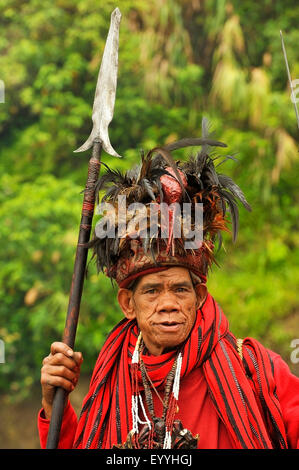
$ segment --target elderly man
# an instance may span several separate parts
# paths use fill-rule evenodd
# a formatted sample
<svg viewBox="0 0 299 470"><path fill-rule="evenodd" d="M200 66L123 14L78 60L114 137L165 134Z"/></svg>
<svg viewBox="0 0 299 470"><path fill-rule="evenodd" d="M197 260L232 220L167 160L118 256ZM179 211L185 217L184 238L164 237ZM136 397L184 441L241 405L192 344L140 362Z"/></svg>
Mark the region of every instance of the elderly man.
<svg viewBox="0 0 299 470"><path fill-rule="evenodd" d="M173 164L170 154L163 149L154 149L159 155L153 160L153 152L142 158L142 164L124 176L110 170L99 181L98 190L105 189L107 183L112 183L105 196L119 215L121 209L119 195L126 195L126 209L133 202L142 202L146 206L145 225L149 228L152 215L149 208L160 215L156 236L141 235L141 229L132 225L132 212L127 212L127 226L121 236L112 238L100 236L96 231L92 243L99 268L118 283L118 301L125 318L112 330L103 346L94 369L88 393L84 400L80 417L78 421L70 401L66 401L59 444L60 448L138 448L143 449L230 448L257 449L299 447L299 380L292 374L280 356L268 350L252 338L236 339L229 329L227 320L218 304L207 290L206 283L208 268L214 260L214 240L221 230L227 230L225 207L229 206L235 238L237 230L237 198L249 210L251 209L239 187L227 176L217 174L206 145L199 154L185 163ZM61 386L70 394L78 381L82 356L62 343L52 343L50 355L44 358L41 377L42 389L42 407L38 419L41 446L45 448L55 387ZM175 211L174 202L180 207L187 201L191 206L189 230L176 237L176 229L185 219ZM197 225L202 227L202 241L189 249L186 244ZM162 201L170 207L167 217L162 218ZM202 224L198 222L196 211L199 207L203 208ZM162 232L167 218L168 237L163 239ZM112 220L110 207L108 221Z"/></svg>

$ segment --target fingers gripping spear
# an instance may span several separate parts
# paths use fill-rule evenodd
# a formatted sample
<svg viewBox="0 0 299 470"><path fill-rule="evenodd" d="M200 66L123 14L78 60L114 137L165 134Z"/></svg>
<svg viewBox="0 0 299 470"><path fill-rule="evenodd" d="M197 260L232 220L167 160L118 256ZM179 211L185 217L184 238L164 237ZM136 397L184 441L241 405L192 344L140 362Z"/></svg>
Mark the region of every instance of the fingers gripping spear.
<svg viewBox="0 0 299 470"><path fill-rule="evenodd" d="M96 88L92 115L93 127L90 135L86 142L74 152L81 152L92 148L92 156L89 162L87 181L85 187L78 241L75 260L67 314L64 332L62 341L73 348L75 339L84 280L88 250L83 245L89 241L94 210L95 196L95 185L98 179L101 162L100 158L102 149L112 156L120 157L111 145L108 133L108 127L113 117L117 80L119 29L121 14L117 7L112 13L110 27L104 51ZM66 393L63 388L57 388L53 402L52 413L47 442L47 449L55 449L58 445Z"/></svg>

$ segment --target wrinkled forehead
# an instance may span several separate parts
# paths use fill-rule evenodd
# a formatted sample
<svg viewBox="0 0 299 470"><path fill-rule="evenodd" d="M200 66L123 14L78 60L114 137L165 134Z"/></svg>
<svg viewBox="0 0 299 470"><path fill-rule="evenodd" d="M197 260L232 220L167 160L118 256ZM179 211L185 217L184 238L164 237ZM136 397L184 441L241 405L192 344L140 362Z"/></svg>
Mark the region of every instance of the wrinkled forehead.
<svg viewBox="0 0 299 470"><path fill-rule="evenodd" d="M152 283L157 283L170 284L180 282L189 282L193 283L189 270L185 268L181 267L172 267L160 272L152 273L141 276L138 283L139 287L145 284Z"/></svg>

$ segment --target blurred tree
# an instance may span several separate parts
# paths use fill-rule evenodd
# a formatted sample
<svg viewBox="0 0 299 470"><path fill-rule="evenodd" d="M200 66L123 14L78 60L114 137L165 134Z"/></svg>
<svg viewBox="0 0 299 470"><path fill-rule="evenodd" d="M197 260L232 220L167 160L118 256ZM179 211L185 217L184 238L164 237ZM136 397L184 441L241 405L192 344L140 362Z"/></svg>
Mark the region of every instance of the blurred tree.
<svg viewBox="0 0 299 470"><path fill-rule="evenodd" d="M28 387L39 377L42 358L49 353L49 347L52 341L59 340L63 331L68 302L81 208L82 189L69 180L58 180L50 175L42 175L33 183L20 184L15 177L4 176L1 180L2 187L0 213L2 224L1 234L6 243L0 257L0 296L1 300L0 315L0 338L5 342L5 364L1 364L0 387L10 393L17 392L16 396L23 397L28 393ZM116 299L101 303L99 299L104 299L111 290L110 281L98 277L95 271L95 267L91 264L82 303L80 323L76 344L84 350L85 366L88 371L93 365L100 345L120 314L116 307Z"/></svg>

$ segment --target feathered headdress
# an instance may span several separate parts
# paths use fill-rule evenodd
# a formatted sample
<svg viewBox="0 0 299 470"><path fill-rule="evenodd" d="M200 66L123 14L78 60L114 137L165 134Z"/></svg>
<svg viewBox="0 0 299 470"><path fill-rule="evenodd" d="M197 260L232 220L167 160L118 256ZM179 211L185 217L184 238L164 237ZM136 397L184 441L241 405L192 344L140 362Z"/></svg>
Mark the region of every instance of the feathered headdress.
<svg viewBox="0 0 299 470"><path fill-rule="evenodd" d="M236 240L239 224L238 200L250 212L251 208L239 186L229 177L216 171L216 167L228 159L236 159L228 155L215 166L215 162L220 156L212 158L211 147L226 147L226 144L212 139L207 118L202 119L202 138L183 139L162 147L156 147L145 154L141 152L141 163L123 174L117 170L107 169L106 173L98 180L96 187L97 203L101 192L106 191L101 200L108 207L105 218L106 230L110 235L104 236L95 228L92 241L87 246L93 249L93 255L96 259L98 271L102 271L122 287L128 286L138 275L152 272L172 266L182 266L187 268L205 282L208 269L215 260L214 253L214 244L217 237L220 249L222 242L221 231L229 231L227 214L228 210L231 219L233 240ZM173 161L172 152L178 149L191 146L203 146L196 156L191 156L187 162ZM190 234L200 227L202 234L201 242L191 248L185 248ZM143 209L136 228L136 210L131 208L133 203L141 203ZM196 217L195 208L199 207L200 202L202 210L201 227ZM188 202L191 207L186 224L186 215L183 209ZM165 217L165 202L169 209Z"/></svg>

